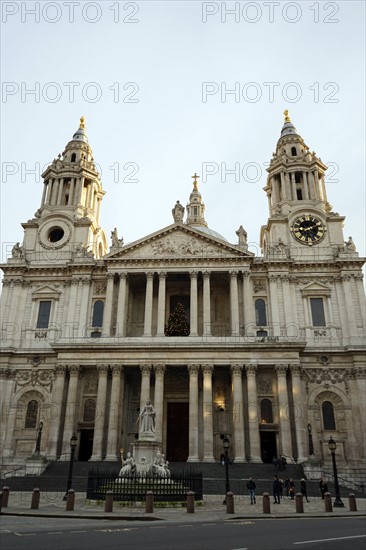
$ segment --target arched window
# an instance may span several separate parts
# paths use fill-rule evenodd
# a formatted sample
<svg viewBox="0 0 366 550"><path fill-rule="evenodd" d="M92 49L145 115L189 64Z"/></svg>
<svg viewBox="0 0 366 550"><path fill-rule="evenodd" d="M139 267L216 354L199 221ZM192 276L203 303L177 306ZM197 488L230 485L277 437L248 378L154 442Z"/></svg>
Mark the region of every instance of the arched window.
<svg viewBox="0 0 366 550"><path fill-rule="evenodd" d="M268 399L263 399L261 402L261 422L264 424L269 423L273 423L273 421L272 402Z"/></svg>
<svg viewBox="0 0 366 550"><path fill-rule="evenodd" d="M93 307L92 327L102 327L103 325L104 302L100 300L95 301Z"/></svg>
<svg viewBox="0 0 366 550"><path fill-rule="evenodd" d="M323 426L325 431L326 430L335 430L336 428L334 412L334 408L332 403L328 401L324 401L322 404Z"/></svg>
<svg viewBox="0 0 366 550"><path fill-rule="evenodd" d="M39 405L37 400L31 400L28 402L25 420L25 428L36 428L37 424L38 411Z"/></svg>
<svg viewBox="0 0 366 550"><path fill-rule="evenodd" d="M76 153L73 153L71 156L71 162L75 162L76 160Z"/></svg>
<svg viewBox="0 0 366 550"><path fill-rule="evenodd" d="M90 398L85 401L84 405L83 420L85 422L94 422L95 418L96 404L96 400L91 398Z"/></svg>
<svg viewBox="0 0 366 550"><path fill-rule="evenodd" d="M291 150L291 155L293 156L297 156L297 152L296 147L292 147Z"/></svg>
<svg viewBox="0 0 366 550"><path fill-rule="evenodd" d="M262 299L257 299L255 302L255 307L256 325L259 326L267 326L266 309L265 301Z"/></svg>

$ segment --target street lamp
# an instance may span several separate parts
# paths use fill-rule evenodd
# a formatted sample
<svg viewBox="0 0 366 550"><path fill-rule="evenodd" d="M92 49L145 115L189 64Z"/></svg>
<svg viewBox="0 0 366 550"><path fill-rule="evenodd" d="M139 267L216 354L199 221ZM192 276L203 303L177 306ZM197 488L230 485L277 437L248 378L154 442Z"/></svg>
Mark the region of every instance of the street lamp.
<svg viewBox="0 0 366 550"><path fill-rule="evenodd" d="M225 457L225 497L223 503L224 504L226 504L226 498L227 494L230 490L229 471L229 464L228 453L230 446L230 442L227 436L222 435L221 437L223 440L223 446Z"/></svg>
<svg viewBox="0 0 366 550"><path fill-rule="evenodd" d="M40 420L36 443L35 450L34 454L39 455L40 453L41 439L43 426L43 422L41 421Z"/></svg>
<svg viewBox="0 0 366 550"><path fill-rule="evenodd" d="M344 503L342 501L340 497L340 492L339 488L337 472L336 461L335 457L336 443L331 436L328 443L328 446L332 456L333 473L334 477L335 493L335 499L333 505L337 507L344 507Z"/></svg>
<svg viewBox="0 0 366 550"><path fill-rule="evenodd" d="M75 433L74 433L70 440L70 446L71 450L69 468L67 486L66 492L63 498L63 502L67 500L67 495L70 488L71 490L72 480L73 466L75 451L78 441L76 436Z"/></svg>

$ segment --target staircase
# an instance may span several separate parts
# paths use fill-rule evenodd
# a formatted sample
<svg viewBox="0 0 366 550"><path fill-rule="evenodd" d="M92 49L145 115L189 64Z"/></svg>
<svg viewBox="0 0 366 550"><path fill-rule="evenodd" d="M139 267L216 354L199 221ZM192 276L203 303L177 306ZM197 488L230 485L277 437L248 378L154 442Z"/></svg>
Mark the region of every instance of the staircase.
<svg viewBox="0 0 366 550"><path fill-rule="evenodd" d="M246 483L250 476L255 480L257 495L266 492L272 494L272 483L273 477L276 473L280 479L291 478L295 481L295 491L299 491L301 478L305 477L302 466L295 464L288 464L285 470L278 470L271 464L253 464L247 463L241 464L235 463L229 465L229 482L230 490L237 495L247 495ZM11 477L2 480L2 486L9 486L10 491L32 491L36 486L42 491L58 492L62 493L66 491L69 469L69 461L54 461L41 476ZM176 462L168 464L171 472L179 474L183 471L202 472L203 476L203 493L207 495L212 494L225 494L226 485L225 476L225 467L220 463L182 463ZM120 469L120 461L110 462L79 462L75 461L73 466L72 487L77 492L86 492L88 474L90 470L99 470L104 473L110 473L116 476ZM318 481L307 480L307 491L309 497L320 497ZM350 493L350 489L340 487L341 496L346 496ZM329 491L334 495L334 486L328 482ZM352 491L359 497L365 496L360 492Z"/></svg>

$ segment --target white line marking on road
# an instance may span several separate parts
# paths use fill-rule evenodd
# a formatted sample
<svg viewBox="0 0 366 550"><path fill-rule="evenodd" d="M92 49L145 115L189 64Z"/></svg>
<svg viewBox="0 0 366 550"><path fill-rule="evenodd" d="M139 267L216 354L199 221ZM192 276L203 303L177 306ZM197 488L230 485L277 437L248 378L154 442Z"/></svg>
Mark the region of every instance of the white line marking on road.
<svg viewBox="0 0 366 550"><path fill-rule="evenodd" d="M353 536L339 537L333 538L321 539L304 541L298 542L296 542L292 543L297 545L300 544L308 544L313 543L324 542L340 540L344 540L358 538L365 538L366 536L366 535L357 535Z"/></svg>
<svg viewBox="0 0 366 550"><path fill-rule="evenodd" d="M57 535L62 534L64 533L61 531L57 531L59 532L47 532L48 535L53 535L53 534Z"/></svg>
<svg viewBox="0 0 366 550"><path fill-rule="evenodd" d="M73 530L75 531L70 531L70 533L85 533L88 531L86 530Z"/></svg>
<svg viewBox="0 0 366 550"><path fill-rule="evenodd" d="M34 536L37 534L35 533L18 533L14 532L14 534L21 537L24 536Z"/></svg>

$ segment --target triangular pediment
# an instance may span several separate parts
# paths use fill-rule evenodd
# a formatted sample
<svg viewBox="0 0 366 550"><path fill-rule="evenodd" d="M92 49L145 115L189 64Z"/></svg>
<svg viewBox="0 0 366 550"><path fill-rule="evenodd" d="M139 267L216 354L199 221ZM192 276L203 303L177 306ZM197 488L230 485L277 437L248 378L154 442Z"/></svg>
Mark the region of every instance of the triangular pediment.
<svg viewBox="0 0 366 550"><path fill-rule="evenodd" d="M312 281L301 288L301 293L304 295L328 295L331 291L331 289L326 284L316 281Z"/></svg>
<svg viewBox="0 0 366 550"><path fill-rule="evenodd" d="M176 223L169 226L125 246L112 248L106 259L138 259L191 258L199 258L232 257L242 258L243 256L252 257L253 254L242 250L238 247L218 238L205 233L184 224Z"/></svg>
<svg viewBox="0 0 366 550"><path fill-rule="evenodd" d="M58 290L55 286L51 285L44 284L36 288L32 291L32 295L33 299L58 299L61 294L60 290Z"/></svg>

